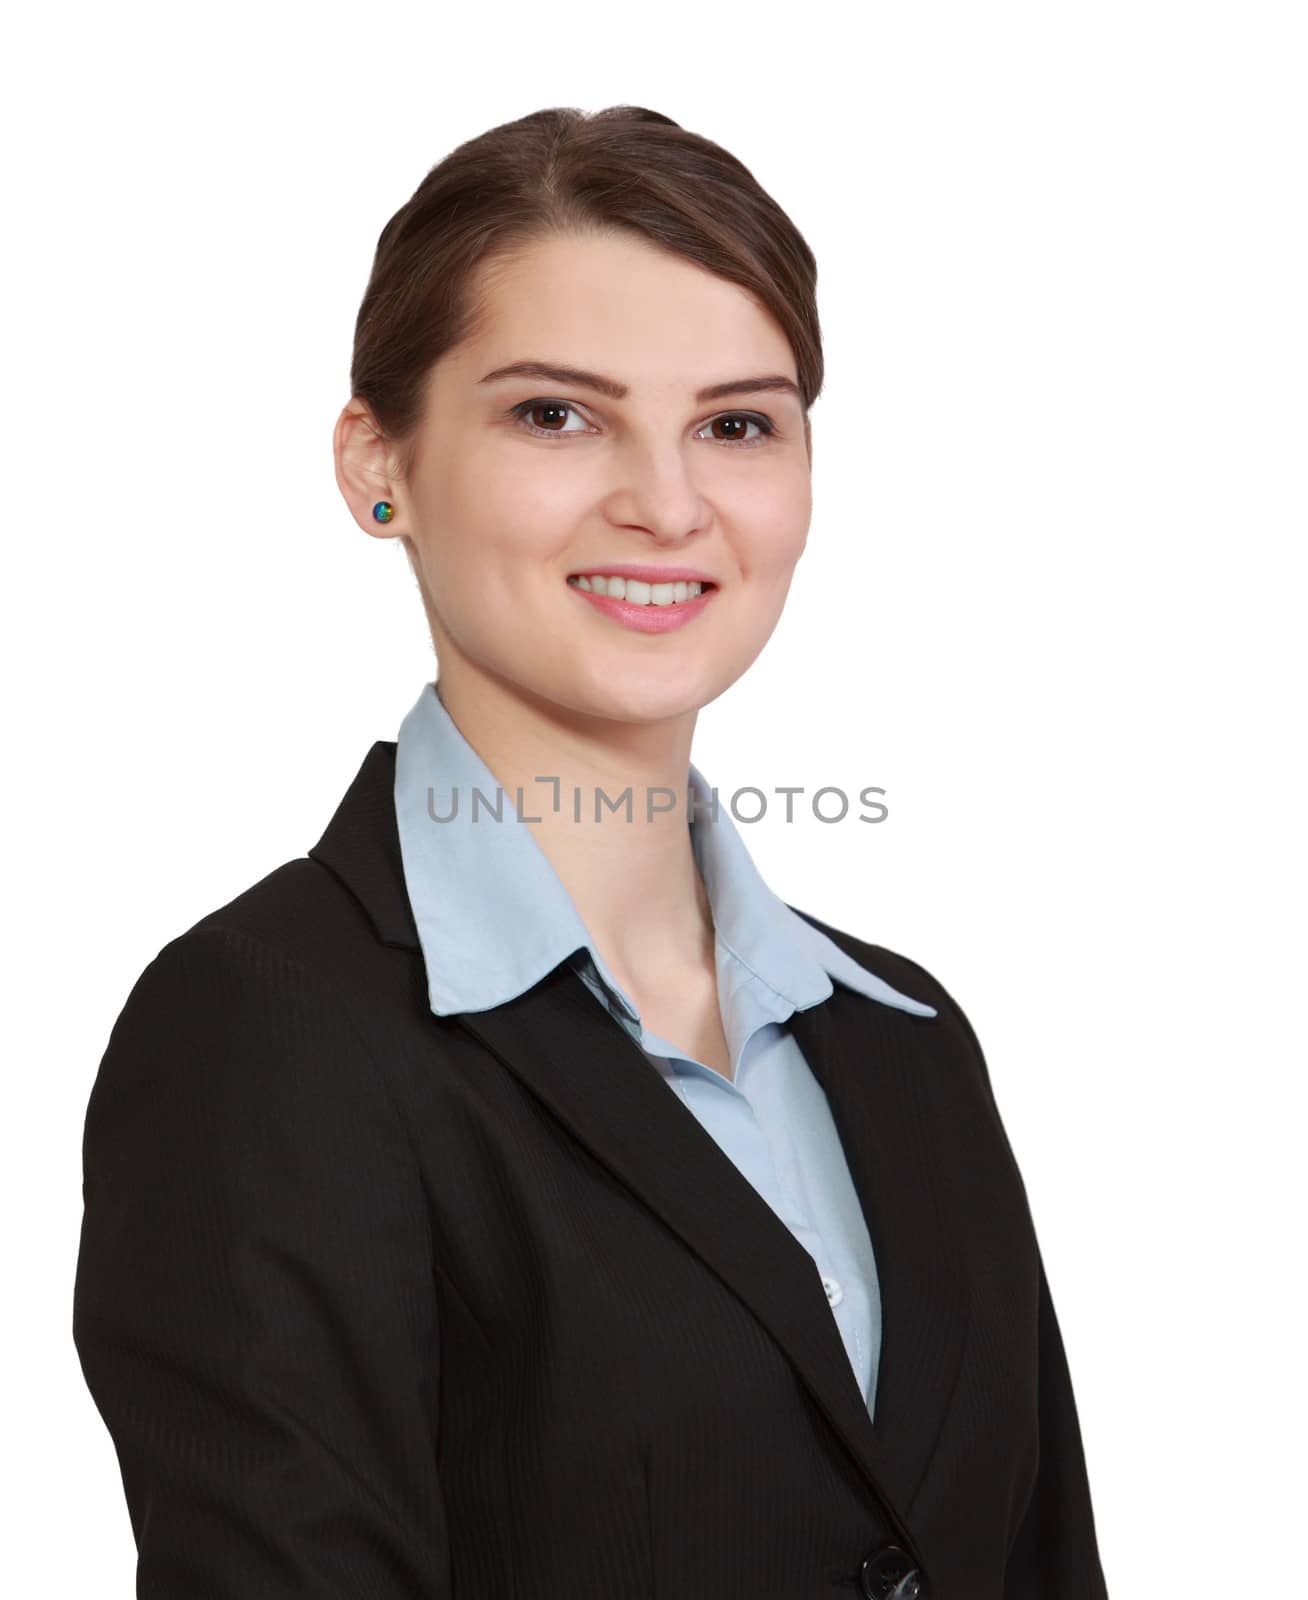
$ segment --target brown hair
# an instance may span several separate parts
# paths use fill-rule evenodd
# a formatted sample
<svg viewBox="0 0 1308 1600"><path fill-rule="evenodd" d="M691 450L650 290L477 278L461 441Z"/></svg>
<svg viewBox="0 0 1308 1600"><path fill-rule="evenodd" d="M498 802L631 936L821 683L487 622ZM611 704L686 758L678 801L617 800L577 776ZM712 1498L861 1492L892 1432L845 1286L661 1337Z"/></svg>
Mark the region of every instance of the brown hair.
<svg viewBox="0 0 1308 1600"><path fill-rule="evenodd" d="M824 366L817 308L815 256L793 223L738 158L653 109L621 104L590 114L566 106L543 109L485 132L458 146L429 171L413 195L383 227L356 323L351 375L351 394L364 400L407 471L412 442L423 413L426 380L435 362L469 336L482 309L471 300L474 275L541 235L623 230L643 237L748 290L776 320L792 345L805 415L822 387Z"/></svg>

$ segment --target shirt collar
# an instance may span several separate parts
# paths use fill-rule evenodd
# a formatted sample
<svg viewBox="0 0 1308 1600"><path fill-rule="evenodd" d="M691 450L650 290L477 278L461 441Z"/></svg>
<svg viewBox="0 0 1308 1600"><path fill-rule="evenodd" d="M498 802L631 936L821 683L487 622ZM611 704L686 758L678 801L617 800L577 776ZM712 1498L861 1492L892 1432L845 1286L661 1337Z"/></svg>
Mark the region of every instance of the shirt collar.
<svg viewBox="0 0 1308 1600"><path fill-rule="evenodd" d="M438 694L436 682L428 682L402 723L397 742L394 799L405 881L424 958L431 1009L436 1015L487 1010L521 995L562 962L584 950L606 983L626 1003L564 886L529 827L519 822L509 795L502 795L502 822L493 815L500 797L497 780L460 731ZM759 874L724 805L712 808L710 786L692 762L687 776L697 801L690 834L718 934L718 978L743 970L776 995L786 1011L807 1009L830 996L835 980L883 1004L930 1017L936 1009L902 994L856 962L773 893ZM482 791L476 821L472 817L474 789Z"/></svg>

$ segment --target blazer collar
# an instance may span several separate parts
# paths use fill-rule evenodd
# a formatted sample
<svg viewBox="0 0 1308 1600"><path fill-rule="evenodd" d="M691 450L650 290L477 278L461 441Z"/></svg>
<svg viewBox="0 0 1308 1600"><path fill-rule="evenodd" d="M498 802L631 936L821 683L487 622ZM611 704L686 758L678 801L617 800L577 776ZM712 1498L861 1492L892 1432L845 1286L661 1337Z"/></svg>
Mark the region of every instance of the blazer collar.
<svg viewBox="0 0 1308 1600"><path fill-rule="evenodd" d="M906 1517L927 1468L957 1377L967 1330L968 1287L959 1196L930 1131L939 1124L942 1071L940 1019L887 1006L841 984L825 1002L794 1013L790 1026L830 1105L876 1252L882 1299L882 1343L874 1424L855 1379L811 1257L657 1073L631 1037L590 995L574 970L565 963L501 1006L455 1018L736 1294L774 1338L909 1549L917 1549ZM383 943L421 950L404 878L393 800L396 744L375 742L322 837L308 853L351 891ZM831 935L852 956L869 948L833 928Z"/></svg>

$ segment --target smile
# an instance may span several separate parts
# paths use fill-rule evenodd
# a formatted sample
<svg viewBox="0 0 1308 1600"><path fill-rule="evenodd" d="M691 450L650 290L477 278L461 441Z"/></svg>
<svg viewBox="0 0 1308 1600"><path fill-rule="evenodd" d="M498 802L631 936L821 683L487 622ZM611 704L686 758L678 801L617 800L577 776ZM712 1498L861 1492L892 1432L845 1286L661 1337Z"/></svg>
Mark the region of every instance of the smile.
<svg viewBox="0 0 1308 1600"><path fill-rule="evenodd" d="M596 574L568 578L567 583L589 606L629 629L645 633L663 633L687 624L702 612L718 591L717 586L696 581L680 581L654 584L634 579Z"/></svg>
<svg viewBox="0 0 1308 1600"><path fill-rule="evenodd" d="M695 582L680 581L661 583L652 583L630 578L595 574L570 577L567 582L583 590L636 605L649 605L664 606L681 603L700 595L705 588L714 586Z"/></svg>

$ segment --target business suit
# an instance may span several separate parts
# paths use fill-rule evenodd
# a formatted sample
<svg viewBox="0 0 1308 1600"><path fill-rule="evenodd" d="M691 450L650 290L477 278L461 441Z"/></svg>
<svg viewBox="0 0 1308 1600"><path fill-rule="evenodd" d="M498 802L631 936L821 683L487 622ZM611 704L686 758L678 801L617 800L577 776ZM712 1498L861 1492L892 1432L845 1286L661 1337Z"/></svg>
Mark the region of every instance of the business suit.
<svg viewBox="0 0 1308 1600"><path fill-rule="evenodd" d="M319 843L167 946L141 977L115 1027L86 1113L84 1218L73 1327L86 1378L116 1443L139 1550L138 1591L145 1596L592 1597L678 1600L918 1594L937 1600L1088 1600L1105 1595L1072 1391L1026 1202L971 1027L943 988L918 965L809 918L861 964L937 1008L919 1017L842 988L791 1024L830 1104L878 1253L884 1321L875 1423L868 1416L811 1259L564 966L504 1007L452 1018L432 1015L400 861L392 803L395 744L375 744Z"/></svg>

